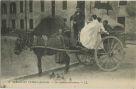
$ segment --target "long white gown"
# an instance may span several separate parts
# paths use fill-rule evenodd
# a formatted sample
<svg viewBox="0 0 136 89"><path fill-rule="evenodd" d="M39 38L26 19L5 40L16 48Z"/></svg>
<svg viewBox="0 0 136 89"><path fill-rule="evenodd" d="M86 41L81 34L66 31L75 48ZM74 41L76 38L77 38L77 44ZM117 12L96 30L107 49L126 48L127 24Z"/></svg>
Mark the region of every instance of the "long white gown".
<svg viewBox="0 0 136 89"><path fill-rule="evenodd" d="M100 33L101 31L106 32L101 22L100 24L97 20L95 20L86 25L85 26L81 31L80 34L80 41L83 46L89 49L95 49L97 45L101 40L101 34ZM101 43L98 49L102 49L103 47L103 43Z"/></svg>

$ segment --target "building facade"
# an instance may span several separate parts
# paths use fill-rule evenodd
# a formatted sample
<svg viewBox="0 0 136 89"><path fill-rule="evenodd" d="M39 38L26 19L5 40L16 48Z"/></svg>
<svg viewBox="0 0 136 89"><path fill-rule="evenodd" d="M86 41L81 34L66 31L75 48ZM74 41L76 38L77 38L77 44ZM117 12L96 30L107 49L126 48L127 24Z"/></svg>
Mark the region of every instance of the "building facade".
<svg viewBox="0 0 136 89"><path fill-rule="evenodd" d="M46 16L51 15L50 10L51 9L50 6L50 2L46 1L46 3L43 3L43 1L39 2L40 1L30 1L26 0L28 1L21 0L23 1L17 0L19 1L15 0L4 0L2 1L1 2L1 9L2 26L13 29L14 30L33 30L33 29L41 18L43 17L41 16ZM43 10L44 6L49 7L45 9L44 8ZM41 9L40 6L40 5L43 5Z"/></svg>
<svg viewBox="0 0 136 89"><path fill-rule="evenodd" d="M135 29L136 22L135 24L136 18L136 12L135 15L131 16L128 14L127 9L130 8L131 10L131 7L134 7L133 11L132 12L132 13L136 11L136 1L108 1L110 2L105 1L101 2L103 1L99 2L103 5L101 6L104 7L104 5L108 3L111 7L112 10L109 10L108 12L108 16L116 21L116 22L121 24L125 26L125 32L132 32L130 31L136 32L136 27ZM94 8L95 6L95 2L92 2L86 1L86 14L87 20L91 14L95 14L101 17L102 19L106 14L107 16L107 10L100 7L100 9L96 8ZM108 10L110 8L109 6Z"/></svg>
<svg viewBox="0 0 136 89"><path fill-rule="evenodd" d="M34 29L38 24L41 19L47 16L54 16L56 15L61 16L67 21L67 25L70 26L70 18L72 14L74 14L76 7L79 2L80 1L68 1L64 0L60 1L49 1L41 0L37 1L31 0L2 0L1 3L1 28L10 28L13 30L28 30L30 31ZM125 31L127 32L133 29L135 29L135 25L136 25L134 21L136 21L136 16L132 17L127 14L126 9L129 6L136 6L136 2L128 1L130 2L124 1L110 1L108 3L112 8L113 9L108 11L108 16L109 16L118 22L124 25L126 30ZM102 17L105 15L107 15L107 11L108 10L99 8L94 8L96 4L96 2L92 1L82 1L84 5L83 9L85 10L85 20L88 20L90 17L90 15L95 14L101 17ZM99 2L102 3L106 3L108 2Z"/></svg>

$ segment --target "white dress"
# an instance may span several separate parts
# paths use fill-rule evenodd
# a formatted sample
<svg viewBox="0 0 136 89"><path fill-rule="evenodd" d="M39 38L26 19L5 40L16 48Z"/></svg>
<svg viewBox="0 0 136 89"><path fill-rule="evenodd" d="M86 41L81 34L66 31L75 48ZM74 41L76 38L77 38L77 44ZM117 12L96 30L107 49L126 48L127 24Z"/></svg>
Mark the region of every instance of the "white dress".
<svg viewBox="0 0 136 89"><path fill-rule="evenodd" d="M103 31L105 32L105 30L102 24L103 23L100 23L96 20L93 21L88 24L81 30L80 35L80 41L83 46L89 49L95 49L97 45L101 40L101 36L100 32ZM103 43L101 44L100 45L99 49L102 49L103 47Z"/></svg>

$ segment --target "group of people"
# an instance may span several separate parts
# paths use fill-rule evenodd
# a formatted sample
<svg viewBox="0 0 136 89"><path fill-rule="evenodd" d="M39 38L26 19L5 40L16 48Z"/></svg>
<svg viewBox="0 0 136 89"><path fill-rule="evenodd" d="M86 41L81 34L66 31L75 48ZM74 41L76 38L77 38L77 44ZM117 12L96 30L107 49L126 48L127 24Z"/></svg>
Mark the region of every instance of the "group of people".
<svg viewBox="0 0 136 89"><path fill-rule="evenodd" d="M110 25L109 25L107 20L104 20L103 23L101 18L96 16L97 15L92 15L91 17L91 21L87 22L88 23L84 25L85 21L84 23L84 14L83 16L82 11L81 13L78 7L77 10L73 16L71 18L73 19L69 19L72 21L74 31L74 35L75 39L79 41L82 45L83 46L89 49L95 49L97 44L97 43L101 41L101 34L106 33L104 34L109 34L109 33L112 29ZM102 45L101 43L100 48L103 48L103 44Z"/></svg>

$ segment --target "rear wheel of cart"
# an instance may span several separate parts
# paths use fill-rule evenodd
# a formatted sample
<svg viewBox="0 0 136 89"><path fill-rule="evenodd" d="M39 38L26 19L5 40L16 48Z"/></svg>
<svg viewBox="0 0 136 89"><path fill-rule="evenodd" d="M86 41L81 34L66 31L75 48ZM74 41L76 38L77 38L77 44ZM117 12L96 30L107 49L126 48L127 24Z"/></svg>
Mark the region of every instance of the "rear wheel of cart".
<svg viewBox="0 0 136 89"><path fill-rule="evenodd" d="M122 60L123 58L124 60L124 51L122 43L117 37L111 36L106 36L108 37L104 37L101 42L98 43L97 46L95 50L95 55L94 53L96 63L99 68L104 71L112 71L116 70L119 66ZM103 47L100 47L101 44L103 44Z"/></svg>

